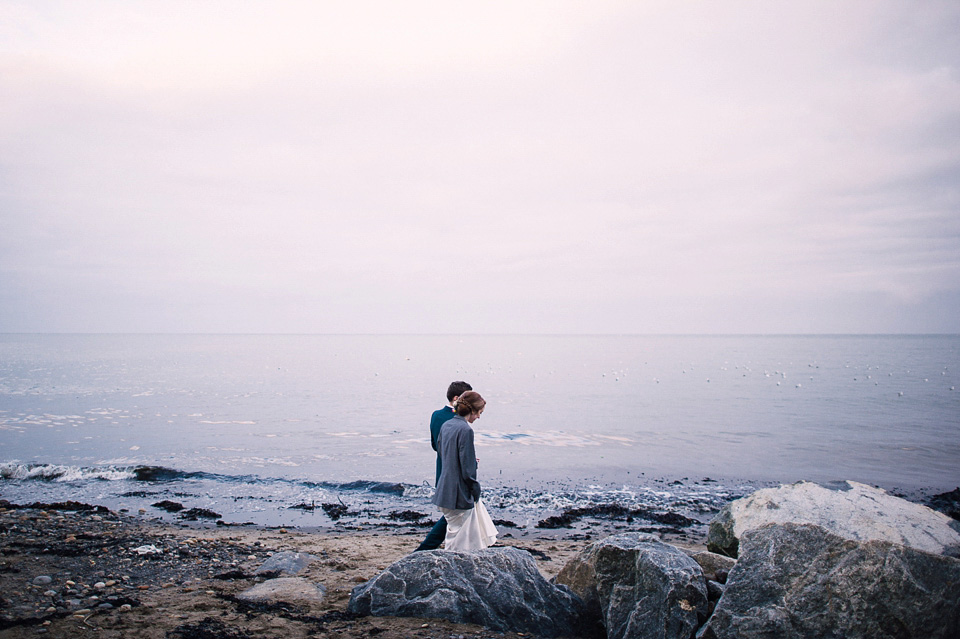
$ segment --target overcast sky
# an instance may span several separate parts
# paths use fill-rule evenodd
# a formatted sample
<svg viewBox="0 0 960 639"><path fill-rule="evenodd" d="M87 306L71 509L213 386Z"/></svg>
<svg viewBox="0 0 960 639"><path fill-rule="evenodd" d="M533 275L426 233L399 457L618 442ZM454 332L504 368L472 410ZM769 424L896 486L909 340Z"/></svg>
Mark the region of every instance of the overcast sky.
<svg viewBox="0 0 960 639"><path fill-rule="evenodd" d="M927 1L655 2L190 2L0 0L0 332L755 333L960 332L960 3Z"/></svg>

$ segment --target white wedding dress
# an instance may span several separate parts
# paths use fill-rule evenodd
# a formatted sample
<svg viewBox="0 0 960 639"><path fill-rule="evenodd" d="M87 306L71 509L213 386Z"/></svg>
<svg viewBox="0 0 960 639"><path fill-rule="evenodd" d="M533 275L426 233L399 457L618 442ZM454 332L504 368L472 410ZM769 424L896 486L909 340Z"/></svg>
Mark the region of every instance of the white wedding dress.
<svg viewBox="0 0 960 639"><path fill-rule="evenodd" d="M447 522L447 531L444 544L445 550L466 551L483 549L494 544L497 539L498 531L481 500L477 499L473 508L464 510L440 509Z"/></svg>

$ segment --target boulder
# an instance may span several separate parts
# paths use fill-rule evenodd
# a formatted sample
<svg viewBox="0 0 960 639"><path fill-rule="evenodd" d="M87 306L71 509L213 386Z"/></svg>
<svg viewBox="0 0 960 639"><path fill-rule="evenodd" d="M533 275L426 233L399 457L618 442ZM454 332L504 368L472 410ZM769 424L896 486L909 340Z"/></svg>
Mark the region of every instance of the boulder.
<svg viewBox="0 0 960 639"><path fill-rule="evenodd" d="M326 593L325 587L311 582L305 579L296 577L284 577L264 581L237 595L238 599L249 602L262 603L272 603L313 604L322 602Z"/></svg>
<svg viewBox="0 0 960 639"><path fill-rule="evenodd" d="M744 533L740 543L740 559L731 571L725 589L713 615L697 635L698 639L782 639L817 638L870 639L878 637L895 637L899 639L954 639L960 635L960 560L885 541L851 541L812 524L772 524Z"/></svg>
<svg viewBox="0 0 960 639"><path fill-rule="evenodd" d="M655 639L689 639L708 614L707 586L702 571L698 563L679 549L662 542L655 536L638 533L623 533L595 542L567 564L556 577L556 582L568 586L584 600L589 613L600 617L609 639L636 637Z"/></svg>
<svg viewBox="0 0 960 639"><path fill-rule="evenodd" d="M706 579L716 581L724 584L727 576L737 561L730 557L707 551L693 553L691 556L700 566Z"/></svg>
<svg viewBox="0 0 960 639"><path fill-rule="evenodd" d="M270 574L275 574L296 575L306 568L311 562L315 560L315 557L307 553L285 551L276 553L270 557L253 573L257 575Z"/></svg>
<svg viewBox="0 0 960 639"><path fill-rule="evenodd" d="M583 602L568 589L551 584L542 577L530 553L511 547L494 547L476 551L462 552L438 550L413 553L397 561L371 580L353 589L347 609L350 613L382 616L441 618L458 623L478 624L494 630L530 633L548 637L567 635L590 635L592 629L586 620Z"/></svg>
<svg viewBox="0 0 960 639"><path fill-rule="evenodd" d="M744 532L771 523L800 523L820 526L845 539L856 541L886 541L937 554L960 557L960 523L933 509L890 495L881 489L850 481L822 484L804 482L759 490L746 497L727 504L709 525L708 550L736 558L739 541Z"/></svg>

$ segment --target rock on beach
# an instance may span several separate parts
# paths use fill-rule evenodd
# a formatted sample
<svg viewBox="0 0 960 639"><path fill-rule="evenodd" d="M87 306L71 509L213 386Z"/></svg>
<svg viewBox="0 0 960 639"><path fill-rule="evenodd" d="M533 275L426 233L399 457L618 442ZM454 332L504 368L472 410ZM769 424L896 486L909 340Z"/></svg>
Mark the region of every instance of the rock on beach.
<svg viewBox="0 0 960 639"><path fill-rule="evenodd" d="M253 573L258 575L269 574L276 574L292 576L298 574L304 570L309 564L315 560L315 557L307 553L285 551L274 554L268 559Z"/></svg>
<svg viewBox="0 0 960 639"><path fill-rule="evenodd" d="M547 637L575 635L588 636L595 634L584 623L586 613L582 600L565 587L550 584L541 575L530 553L511 547L496 547L472 552L433 551L415 552L399 560L371 580L353 589L347 609L350 613L365 615L438 618L460 623L478 624L494 630L532 633Z"/></svg>
<svg viewBox="0 0 960 639"><path fill-rule="evenodd" d="M281 602L300 604L314 604L322 602L326 594L326 589L323 585L315 584L305 579L298 577L282 577L264 581L238 594L237 598L243 601L263 603L268 602L272 603Z"/></svg>
<svg viewBox="0 0 960 639"><path fill-rule="evenodd" d="M885 541L932 553L960 557L960 522L930 508L891 495L883 490L852 481L842 481L829 484L803 482L760 490L726 505L710 524L707 543L709 551L737 557L739 541L744 533L770 523L792 523L817 525L845 539L856 541Z"/></svg>
<svg viewBox="0 0 960 639"><path fill-rule="evenodd" d="M955 639L960 636L960 559L926 552L888 541L858 541L846 539L817 525L788 523L772 524L743 533L740 558L732 569L714 614L698 634L698 639L785 639L818 638L871 639L888 636L900 639Z"/></svg>
<svg viewBox="0 0 960 639"><path fill-rule="evenodd" d="M557 583L567 585L584 600L589 612L601 618L608 639L639 637L651 639L689 639L707 616L708 608L707 587L700 564L677 548L662 542L653 535L638 533L623 533L595 542L562 569L556 579Z"/></svg>
<svg viewBox="0 0 960 639"><path fill-rule="evenodd" d="M706 579L721 583L725 583L727 576L732 568L736 564L736 560L730 557L707 551L701 551L690 555L700 566Z"/></svg>

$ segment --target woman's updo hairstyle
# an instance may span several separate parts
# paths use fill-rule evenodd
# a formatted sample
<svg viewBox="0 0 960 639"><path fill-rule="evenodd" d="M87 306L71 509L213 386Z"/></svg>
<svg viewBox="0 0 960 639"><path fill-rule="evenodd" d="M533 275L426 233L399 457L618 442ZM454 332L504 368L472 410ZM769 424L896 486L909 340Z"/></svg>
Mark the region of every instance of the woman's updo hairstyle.
<svg viewBox="0 0 960 639"><path fill-rule="evenodd" d="M458 399L454 405L454 409L457 415L465 417L471 413L478 413L484 409L486 403L479 393L472 391L467 391L460 395Z"/></svg>

